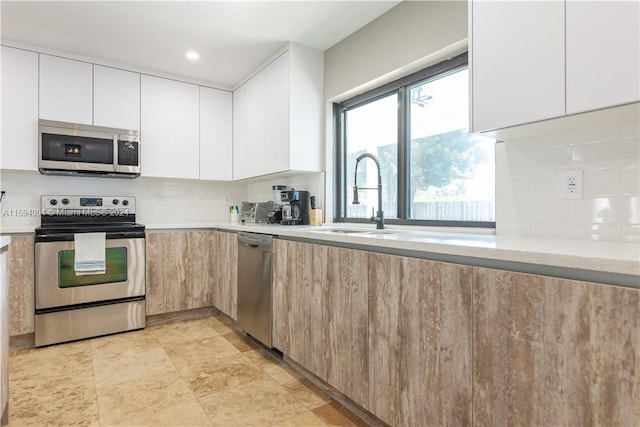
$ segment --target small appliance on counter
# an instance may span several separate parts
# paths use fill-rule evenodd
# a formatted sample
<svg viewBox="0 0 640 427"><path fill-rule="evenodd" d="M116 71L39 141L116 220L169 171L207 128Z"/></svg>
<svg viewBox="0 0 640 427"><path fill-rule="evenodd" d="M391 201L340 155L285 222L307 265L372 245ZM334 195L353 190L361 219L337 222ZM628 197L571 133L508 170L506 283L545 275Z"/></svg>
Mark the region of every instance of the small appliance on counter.
<svg viewBox="0 0 640 427"><path fill-rule="evenodd" d="M282 191L289 191L294 189L284 185L273 185L272 188L273 199L274 207L271 213L268 215L267 222L271 224L279 224L282 220L282 209L285 204L282 200L281 195Z"/></svg>
<svg viewBox="0 0 640 427"><path fill-rule="evenodd" d="M267 223L268 215L274 211L274 205L273 201L263 202L254 202L242 201L240 209L240 218L243 223Z"/></svg>
<svg viewBox="0 0 640 427"><path fill-rule="evenodd" d="M310 214L311 210L310 201L310 195L308 191L287 190L289 191L281 191L281 199L284 204L282 210L282 219L279 224L286 225L310 225Z"/></svg>

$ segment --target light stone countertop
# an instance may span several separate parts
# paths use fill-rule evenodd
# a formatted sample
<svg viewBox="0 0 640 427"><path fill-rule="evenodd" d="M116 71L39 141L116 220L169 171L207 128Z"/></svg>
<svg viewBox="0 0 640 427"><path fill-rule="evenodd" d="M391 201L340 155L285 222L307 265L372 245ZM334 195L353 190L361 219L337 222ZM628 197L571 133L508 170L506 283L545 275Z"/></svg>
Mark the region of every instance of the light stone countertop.
<svg viewBox="0 0 640 427"><path fill-rule="evenodd" d="M253 232L351 245L361 245L365 247L383 248L432 253L462 257L479 258L497 261L513 262L638 276L640 282L640 243L606 242L601 241L502 236L491 235L488 230L470 230L456 229L448 232L434 231L434 228L387 226L383 233L376 233L374 225L364 224L327 224L319 226L246 225L225 223L215 223L213 227L233 231ZM329 231L333 229L361 229L372 233L345 234Z"/></svg>
<svg viewBox="0 0 640 427"><path fill-rule="evenodd" d="M11 236L0 236L0 249L4 248L4 247L9 245L11 241Z"/></svg>
<svg viewBox="0 0 640 427"><path fill-rule="evenodd" d="M409 227L386 225L383 233L377 235L374 224L325 224L321 226L288 226L261 224L257 225L232 223L228 222L219 222L184 224L152 224L146 226L148 232L212 229L261 233L331 243L338 245L353 245L380 251L387 249L409 251L448 256L473 258L501 262L510 262L636 276L640 288L640 243L632 243L586 240L560 239L492 235L493 230L479 229L447 229L446 233L435 227ZM356 229L372 233L362 233L346 234L330 232L331 229ZM2 234L23 233L33 233L33 229L11 229L3 228Z"/></svg>

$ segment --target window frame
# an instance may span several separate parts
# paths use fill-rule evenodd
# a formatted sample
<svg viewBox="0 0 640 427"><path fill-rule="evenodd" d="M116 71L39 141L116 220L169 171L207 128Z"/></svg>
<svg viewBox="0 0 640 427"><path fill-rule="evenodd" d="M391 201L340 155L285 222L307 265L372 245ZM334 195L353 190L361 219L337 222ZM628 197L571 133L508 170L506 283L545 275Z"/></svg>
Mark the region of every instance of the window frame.
<svg viewBox="0 0 640 427"><path fill-rule="evenodd" d="M450 59L443 61L419 71L363 93L341 102L333 104L334 138L334 189L334 222L345 223L369 223L368 218L353 218L345 216L347 203L346 196L347 181L346 170L345 140L346 132L345 119L347 111L370 103L397 92L399 101L398 116L398 183L397 218L385 218L385 223L401 225L457 227L496 228L496 221L471 221L411 219L407 217L409 210L409 170L410 166L409 151L410 142L408 138L410 102L409 88L416 85L463 68L468 68L468 53L466 52Z"/></svg>

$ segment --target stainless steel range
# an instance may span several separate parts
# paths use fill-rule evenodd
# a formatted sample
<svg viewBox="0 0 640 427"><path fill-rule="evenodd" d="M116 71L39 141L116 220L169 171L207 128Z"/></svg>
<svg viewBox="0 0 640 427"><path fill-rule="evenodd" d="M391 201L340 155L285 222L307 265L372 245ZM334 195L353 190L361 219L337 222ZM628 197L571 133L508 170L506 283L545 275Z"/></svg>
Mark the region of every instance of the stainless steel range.
<svg viewBox="0 0 640 427"><path fill-rule="evenodd" d="M41 225L35 231L35 346L41 346L136 329L145 328L145 227L135 221L135 197L118 197L49 195L41 197Z"/></svg>

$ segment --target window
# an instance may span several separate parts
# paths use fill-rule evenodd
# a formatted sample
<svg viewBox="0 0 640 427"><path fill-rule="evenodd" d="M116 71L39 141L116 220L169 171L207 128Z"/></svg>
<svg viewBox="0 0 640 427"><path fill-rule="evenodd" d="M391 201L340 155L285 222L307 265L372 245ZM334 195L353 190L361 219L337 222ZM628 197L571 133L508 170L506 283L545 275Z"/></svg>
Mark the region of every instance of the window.
<svg viewBox="0 0 640 427"><path fill-rule="evenodd" d="M336 221L365 222L378 207L376 163L367 157L358 162L356 177L356 159L363 153L373 154L380 163L382 183L382 207L386 222L402 224L495 227L495 174L494 153L495 139L468 133L469 113L469 80L466 53L459 56L336 105L337 147L336 189ZM357 180L359 204L353 204L355 180Z"/></svg>

